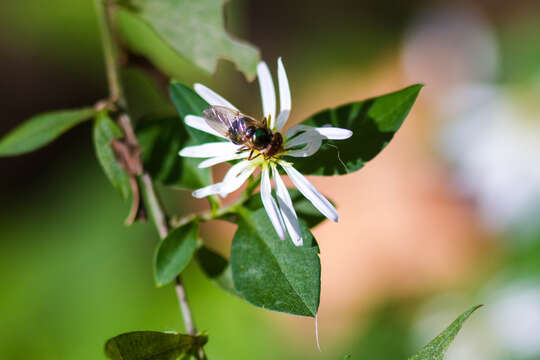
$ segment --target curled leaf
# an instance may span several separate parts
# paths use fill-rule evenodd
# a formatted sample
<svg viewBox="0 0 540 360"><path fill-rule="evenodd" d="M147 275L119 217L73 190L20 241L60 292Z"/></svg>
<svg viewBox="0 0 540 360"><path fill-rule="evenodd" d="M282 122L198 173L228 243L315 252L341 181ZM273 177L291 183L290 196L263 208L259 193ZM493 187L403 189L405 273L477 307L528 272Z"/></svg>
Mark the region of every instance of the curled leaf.
<svg viewBox="0 0 540 360"><path fill-rule="evenodd" d="M236 40L225 31L222 10L223 0L125 0L119 3L124 9L140 19L153 29L158 36L181 57L188 59L200 68L210 73L214 72L219 58L230 60L250 79L254 77L259 59L259 53L258 49L244 42ZM144 54L153 60L153 54Z"/></svg>

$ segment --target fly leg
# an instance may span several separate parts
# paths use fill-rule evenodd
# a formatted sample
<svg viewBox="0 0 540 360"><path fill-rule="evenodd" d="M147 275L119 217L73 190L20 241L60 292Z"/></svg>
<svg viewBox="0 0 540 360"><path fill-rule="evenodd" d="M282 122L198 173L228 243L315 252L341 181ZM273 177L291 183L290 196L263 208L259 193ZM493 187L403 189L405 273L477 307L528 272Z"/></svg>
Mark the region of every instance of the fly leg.
<svg viewBox="0 0 540 360"><path fill-rule="evenodd" d="M248 161L251 160L252 155L253 155L254 150L251 150L251 151L247 159Z"/></svg>
<svg viewBox="0 0 540 360"><path fill-rule="evenodd" d="M244 151L249 150L249 147L245 146L240 147L237 151L237 153L243 152Z"/></svg>

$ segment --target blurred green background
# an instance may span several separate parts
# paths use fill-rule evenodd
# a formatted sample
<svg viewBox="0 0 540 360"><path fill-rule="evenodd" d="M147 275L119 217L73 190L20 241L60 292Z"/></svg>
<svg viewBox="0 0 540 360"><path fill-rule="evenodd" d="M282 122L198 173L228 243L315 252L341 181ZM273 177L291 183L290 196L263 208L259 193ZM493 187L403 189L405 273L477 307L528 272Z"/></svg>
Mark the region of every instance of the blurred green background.
<svg viewBox="0 0 540 360"><path fill-rule="evenodd" d="M296 121L322 108L394 90L417 81L428 85L396 140L371 166L337 183L318 181L345 214L342 223L314 232L322 246L323 282L320 317L322 354L315 349L313 321L260 310L215 288L192 264L188 270L186 284L198 328L209 333L208 355L210 359L337 359L351 353L353 359L405 359L445 327L453 318L477 302L488 306L473 316L449 354L449 359L540 359L540 194L539 155L540 113L537 102L540 79L540 6L537 1L438 1L233 1L225 7L228 30L260 47L264 59L272 64L282 55L292 86ZM131 330L177 330L183 327L172 287L155 288L152 277L152 255L158 238L150 224L122 225L128 208L105 178L93 154L90 123L76 128L48 147L28 155L0 159L0 273L3 278L0 300L0 359L104 359L103 346L107 338ZM107 95L102 56L92 0L25 0L0 3L1 136L29 116L43 111L91 105ZM168 48L156 48L171 76L187 83L203 81L252 114L259 108L256 83L249 84L224 60L213 78L172 57ZM455 131L460 121L472 127L477 118L467 118L467 111L446 104L462 86L473 84L496 93L511 105L492 113L505 114L504 120L482 123L483 132L471 140ZM151 35L125 17L120 23L131 35L125 40L136 48L150 47ZM192 204L188 196L167 190L167 205L181 211ZM219 224L205 229L213 245L226 251L230 237L219 238ZM482 97L471 108L491 109L494 104ZM378 227L375 215L389 220ZM457 154L453 144L470 151ZM476 117L491 120L490 111Z"/></svg>

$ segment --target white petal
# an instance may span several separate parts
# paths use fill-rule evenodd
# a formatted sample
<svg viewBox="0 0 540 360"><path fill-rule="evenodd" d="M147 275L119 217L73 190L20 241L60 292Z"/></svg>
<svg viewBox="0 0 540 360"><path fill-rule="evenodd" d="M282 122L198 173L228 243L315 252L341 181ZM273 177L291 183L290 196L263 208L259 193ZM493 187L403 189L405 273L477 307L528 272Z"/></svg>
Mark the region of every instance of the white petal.
<svg viewBox="0 0 540 360"><path fill-rule="evenodd" d="M249 161L243 161L230 168L222 182L214 184L196 190L191 194L197 198L202 198L210 195L219 194L223 197L239 188L254 171L256 167L251 165Z"/></svg>
<svg viewBox="0 0 540 360"><path fill-rule="evenodd" d="M319 192L316 189L303 175L286 162L281 161L280 164L289 176L291 180L302 194L324 215L329 219L336 222L338 221L338 214L334 206Z"/></svg>
<svg viewBox="0 0 540 360"><path fill-rule="evenodd" d="M293 242L297 246L302 246L303 242L298 218L288 191L280 176L276 166L272 163L272 173L276 189L276 193L280 210L282 215L288 232Z"/></svg>
<svg viewBox="0 0 540 360"><path fill-rule="evenodd" d="M212 142L194 146L189 146L182 149L179 153L180 156L186 157L207 158L219 156L230 155L235 154L237 150L242 146L236 145L230 142Z"/></svg>
<svg viewBox="0 0 540 360"><path fill-rule="evenodd" d="M317 128L305 125L298 125L288 131L287 136L290 137L295 136L285 144L285 149L290 149L297 146L304 145L307 145L302 148L289 151L287 155L295 157L307 157L316 153L320 148L323 139L343 140L353 135L351 130L334 127L323 127ZM297 135L298 132L303 132L299 135Z"/></svg>
<svg viewBox="0 0 540 360"><path fill-rule="evenodd" d="M269 69L265 62L260 62L257 67L257 72L262 102L263 112L263 116L266 117L271 116L271 121L270 128L273 130L276 119L275 120L276 104L275 91L274 86Z"/></svg>
<svg viewBox="0 0 540 360"><path fill-rule="evenodd" d="M288 151L287 155L295 157L307 157L312 155L316 153L321 147L323 138L314 128L310 128L310 129L295 137L289 141L285 145L285 149L289 149L301 145L306 145L302 148Z"/></svg>
<svg viewBox="0 0 540 360"><path fill-rule="evenodd" d="M276 124L277 129L275 130L280 131L282 131L281 130L287 121L289 117L290 113L290 110L281 110L278 116Z"/></svg>
<svg viewBox="0 0 540 360"><path fill-rule="evenodd" d="M280 113L279 113L276 126L278 131L282 129L288 119L291 109L291 97L289 84L288 80L282 61L281 56L278 60L278 79L280 102Z"/></svg>
<svg viewBox="0 0 540 360"><path fill-rule="evenodd" d="M203 117L191 115L187 115L184 119L185 124L191 127L204 132L223 138L227 138L226 137L220 134L208 125L206 121Z"/></svg>
<svg viewBox="0 0 540 360"><path fill-rule="evenodd" d="M242 161L232 166L227 172L224 177L222 182L227 182L231 180L232 179L236 178L243 173L246 169L251 168L255 169L251 162L246 160L247 161Z"/></svg>
<svg viewBox="0 0 540 360"><path fill-rule="evenodd" d="M348 138L352 136L353 132L350 130L342 128L327 126L323 126L325 127L320 127L315 129L318 133L326 139L339 140L343 140Z"/></svg>
<svg viewBox="0 0 540 360"><path fill-rule="evenodd" d="M307 157L311 156L317 152L320 148L322 144L322 138L319 137L314 139L301 149L297 149L288 151L285 154L289 156L298 157Z"/></svg>
<svg viewBox="0 0 540 360"><path fill-rule="evenodd" d="M224 197L228 194L238 189L249 177L253 172L258 167L251 162L246 160L238 163L232 166L226 174L222 182L224 184L220 192L220 196Z"/></svg>
<svg viewBox="0 0 540 360"><path fill-rule="evenodd" d="M268 167L264 166L261 175L261 188L260 190L262 203L275 230L280 239L284 240L286 233L285 226L278 210L278 207L276 203L271 194L271 185Z"/></svg>
<svg viewBox="0 0 540 360"><path fill-rule="evenodd" d="M222 106L233 109L237 110L238 109L224 98L212 90L205 86L199 83L195 83L194 88L195 92L200 96L209 104L213 106Z"/></svg>
<svg viewBox="0 0 540 360"><path fill-rule="evenodd" d="M248 157L249 153L247 152L243 152L243 153L224 156L218 156L204 160L197 166L200 168L205 168L213 166L217 164L229 161Z"/></svg>
<svg viewBox="0 0 540 360"><path fill-rule="evenodd" d="M286 134L287 139L292 137L298 133L303 131L307 131L316 129L316 128L311 126L305 125L296 125L288 130Z"/></svg>
<svg viewBox="0 0 540 360"><path fill-rule="evenodd" d="M285 146L285 150L296 146L307 144L313 141L322 139L322 136L313 128L307 131L306 131L290 140L286 142Z"/></svg>
<svg viewBox="0 0 540 360"><path fill-rule="evenodd" d="M350 130L342 128L334 127L327 125L320 127L314 127L306 125L297 125L288 130L286 134L286 138L290 138L302 131L315 131L319 134L325 139L339 140L343 140L348 138L352 136L353 132Z"/></svg>
<svg viewBox="0 0 540 360"><path fill-rule="evenodd" d="M222 183L216 183L196 190L192 192L192 196L196 198L203 198L208 196L211 195L219 194L221 189L223 185Z"/></svg>

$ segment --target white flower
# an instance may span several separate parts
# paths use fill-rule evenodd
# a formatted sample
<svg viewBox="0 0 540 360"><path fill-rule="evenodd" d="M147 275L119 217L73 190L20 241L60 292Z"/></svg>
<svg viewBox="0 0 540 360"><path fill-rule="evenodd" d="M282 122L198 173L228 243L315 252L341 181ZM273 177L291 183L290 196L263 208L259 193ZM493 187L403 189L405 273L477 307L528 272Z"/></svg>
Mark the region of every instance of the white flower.
<svg viewBox="0 0 540 360"><path fill-rule="evenodd" d="M254 172L260 166L262 170L260 190L263 205L276 232L281 239L285 239L287 232L296 246L303 244L299 223L291 198L286 187L279 174L278 165L284 170L301 193L323 214L331 220L338 222L338 214L333 205L299 172L288 162L280 158L284 155L295 157L309 157L318 151L324 139L340 140L349 138L352 134L351 130L327 126L318 128L299 124L287 131L283 138L283 151L268 159L261 155L248 161L250 150L243 151L240 145L236 145L229 141L221 141L186 147L180 151L180 155L187 157L207 158L198 165L202 168L233 160L243 159L231 167L221 182L204 187L193 192L193 196L199 198L217 194L223 197L239 188ZM266 119L270 119L269 126L273 133L281 131L289 117L291 109L291 96L287 76L280 57L278 63L278 76L280 111L276 118L276 98L273 81L267 65L263 61L258 64L257 71L262 100L263 114ZM194 84L194 90L212 106L223 106L233 109L237 109L221 96L201 84ZM186 125L228 140L227 138L210 127L202 117L189 115L184 118ZM277 202L272 195L272 178L275 185ZM255 155L259 154L255 149Z"/></svg>

